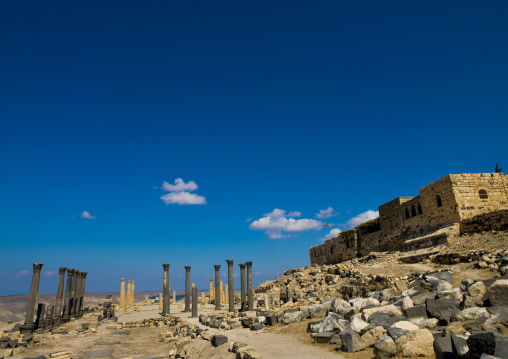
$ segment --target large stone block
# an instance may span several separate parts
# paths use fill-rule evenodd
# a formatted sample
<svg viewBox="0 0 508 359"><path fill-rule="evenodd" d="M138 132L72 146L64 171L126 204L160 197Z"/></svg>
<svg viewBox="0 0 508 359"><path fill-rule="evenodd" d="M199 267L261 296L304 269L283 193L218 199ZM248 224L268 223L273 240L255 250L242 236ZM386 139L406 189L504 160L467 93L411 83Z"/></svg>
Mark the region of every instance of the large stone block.
<svg viewBox="0 0 508 359"><path fill-rule="evenodd" d="M498 279L489 287L487 292L491 303L494 306L498 305L499 306L508 306L508 279Z"/></svg>
<svg viewBox="0 0 508 359"><path fill-rule="evenodd" d="M396 352L395 344L392 338L386 335L382 337L375 343L374 348L374 354L376 359L386 359L390 358L394 356Z"/></svg>
<svg viewBox="0 0 508 359"><path fill-rule="evenodd" d="M364 346L359 335L354 331L350 329L349 329L345 331L341 331L339 334L342 342L342 350L348 352L356 352L361 350L364 349Z"/></svg>
<svg viewBox="0 0 508 359"><path fill-rule="evenodd" d="M284 315L281 320L282 323L285 324L295 323L301 321L303 318L303 313L302 311L298 311L296 312L288 313L284 314Z"/></svg>
<svg viewBox="0 0 508 359"><path fill-rule="evenodd" d="M439 318L444 318L446 311L450 311L459 310L459 303L452 299L427 299L426 304L426 308L428 313L430 317Z"/></svg>
<svg viewBox="0 0 508 359"><path fill-rule="evenodd" d="M451 334L452 349L455 359L468 359L469 357L469 348L467 342L468 335L464 334L454 333Z"/></svg>
<svg viewBox="0 0 508 359"><path fill-rule="evenodd" d="M213 335L211 342L214 347L217 347L228 342L228 337L224 335L216 334L217 335Z"/></svg>
<svg viewBox="0 0 508 359"><path fill-rule="evenodd" d="M495 356L498 350L503 347L503 338L500 333L494 332L479 332L471 335L467 340L467 344L469 348L470 359L479 359L483 353ZM505 355L508 356L508 350Z"/></svg>
<svg viewBox="0 0 508 359"><path fill-rule="evenodd" d="M383 327L379 326L378 326L367 332L361 336L361 340L365 347L369 347L374 345L378 340L382 338L386 331Z"/></svg>
<svg viewBox="0 0 508 359"><path fill-rule="evenodd" d="M308 307L309 314L310 318L319 318L324 317L327 315L328 311L330 311L332 306L332 302L330 301L325 303L321 304L312 305Z"/></svg>
<svg viewBox="0 0 508 359"><path fill-rule="evenodd" d="M433 354L433 346L434 338L432 334L429 330L425 329L418 330L412 331L398 338L395 343L397 355L403 357L408 357L429 356Z"/></svg>
<svg viewBox="0 0 508 359"><path fill-rule="evenodd" d="M447 336L436 338L433 345L434 351L434 353L436 357L436 359L454 359L454 357L452 349L452 344L450 335L445 335Z"/></svg>

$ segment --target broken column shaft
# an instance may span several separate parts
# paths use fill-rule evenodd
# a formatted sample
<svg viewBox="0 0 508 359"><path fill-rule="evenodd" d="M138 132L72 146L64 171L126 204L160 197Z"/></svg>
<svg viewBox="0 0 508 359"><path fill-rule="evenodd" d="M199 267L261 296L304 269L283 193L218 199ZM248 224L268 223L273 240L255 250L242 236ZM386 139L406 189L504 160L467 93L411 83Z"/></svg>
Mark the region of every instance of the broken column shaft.
<svg viewBox="0 0 508 359"><path fill-rule="evenodd" d="M186 270L185 283L185 305L184 312L190 312L191 310L190 304L191 300L191 293L190 274L191 266L184 266L185 270Z"/></svg>
<svg viewBox="0 0 508 359"><path fill-rule="evenodd" d="M220 302L221 298L220 277L220 273L219 273L221 265L214 265L215 271L215 310L220 310L221 308L221 304Z"/></svg>
<svg viewBox="0 0 508 359"><path fill-rule="evenodd" d="M253 297L252 278L252 262L246 262L247 270L247 285L248 305L248 311L253 310Z"/></svg>
<svg viewBox="0 0 508 359"><path fill-rule="evenodd" d="M170 299L169 278L169 272L168 274L170 264L162 264L162 265L164 269L163 290L163 306L162 315L168 315L170 312Z"/></svg>
<svg viewBox="0 0 508 359"><path fill-rule="evenodd" d="M245 272L245 264L239 264L240 269L241 285L241 311L246 310L247 305L246 302L246 291Z"/></svg>
<svg viewBox="0 0 508 359"><path fill-rule="evenodd" d="M234 285L233 260L229 259L230 260L226 260L226 261L228 265L228 294L229 312L233 312L235 311L234 306Z"/></svg>

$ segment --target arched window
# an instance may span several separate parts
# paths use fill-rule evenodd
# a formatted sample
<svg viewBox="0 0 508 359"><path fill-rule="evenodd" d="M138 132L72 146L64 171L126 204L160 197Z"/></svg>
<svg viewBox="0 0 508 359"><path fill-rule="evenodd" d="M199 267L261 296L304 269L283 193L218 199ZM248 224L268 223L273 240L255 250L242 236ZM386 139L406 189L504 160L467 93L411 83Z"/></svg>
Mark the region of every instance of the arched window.
<svg viewBox="0 0 508 359"><path fill-rule="evenodd" d="M412 205L411 208L411 217L415 217L417 215L416 213L416 209L414 205Z"/></svg>
<svg viewBox="0 0 508 359"><path fill-rule="evenodd" d="M479 191L479 198L482 199L488 199L488 195L486 190L483 189Z"/></svg>
<svg viewBox="0 0 508 359"><path fill-rule="evenodd" d="M440 195L437 195L436 198L437 207L441 207L442 205L442 201Z"/></svg>
<svg viewBox="0 0 508 359"><path fill-rule="evenodd" d="M419 202L418 202L417 206L418 210L418 214L421 215L423 213L422 208Z"/></svg>
<svg viewBox="0 0 508 359"><path fill-rule="evenodd" d="M406 207L405 212L405 218L408 219L410 217L408 209Z"/></svg>

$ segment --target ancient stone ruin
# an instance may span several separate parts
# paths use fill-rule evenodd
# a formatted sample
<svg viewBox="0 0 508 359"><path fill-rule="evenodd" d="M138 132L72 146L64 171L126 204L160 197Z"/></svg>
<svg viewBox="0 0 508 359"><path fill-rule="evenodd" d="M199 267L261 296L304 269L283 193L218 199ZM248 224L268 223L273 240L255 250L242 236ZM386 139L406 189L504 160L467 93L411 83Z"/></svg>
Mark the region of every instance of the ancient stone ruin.
<svg viewBox="0 0 508 359"><path fill-rule="evenodd" d="M370 253L397 250L411 250L443 244L466 233L508 229L508 176L503 173L468 173L464 174L450 174L421 188L417 197L400 197L379 206L379 218L350 230L342 232L337 236L327 240L322 244L309 248L311 264L330 264L364 256Z"/></svg>

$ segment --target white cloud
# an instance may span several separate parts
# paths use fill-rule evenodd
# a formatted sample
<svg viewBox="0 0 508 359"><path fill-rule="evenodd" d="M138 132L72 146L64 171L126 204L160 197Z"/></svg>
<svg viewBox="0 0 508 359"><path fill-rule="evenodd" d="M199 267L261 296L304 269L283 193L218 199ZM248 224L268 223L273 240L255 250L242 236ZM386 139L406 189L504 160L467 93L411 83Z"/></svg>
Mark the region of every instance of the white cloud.
<svg viewBox="0 0 508 359"><path fill-rule="evenodd" d="M332 228L329 233L322 238L318 239L322 242L326 241L328 239L335 237L340 233L343 232L339 229L337 228Z"/></svg>
<svg viewBox="0 0 508 359"><path fill-rule="evenodd" d="M83 211L81 215L81 218L90 219L96 219L96 217L91 215L90 212L86 211Z"/></svg>
<svg viewBox="0 0 508 359"><path fill-rule="evenodd" d="M180 205L197 204L199 205L206 204L206 198L190 192L196 190L198 187L194 181L190 181L186 183L182 178L177 178L174 185L168 183L164 180L161 189L170 192L160 197L164 202L166 204L178 204Z"/></svg>
<svg viewBox="0 0 508 359"><path fill-rule="evenodd" d="M316 212L315 217L319 219L324 219L339 215L341 213L334 212L333 207L328 207L327 209L323 210L319 210L319 213L317 213Z"/></svg>
<svg viewBox="0 0 508 359"><path fill-rule="evenodd" d="M359 225L372 219L378 218L379 216L379 212L377 211L368 210L368 211L362 213L354 217L347 221L349 228L353 228Z"/></svg>
<svg viewBox="0 0 508 359"><path fill-rule="evenodd" d="M185 183L182 178L178 178L174 180L175 184L173 185L163 180L163 184L161 188L162 189L169 192L188 191L193 191L197 189L198 188L197 184L193 181L188 181L190 182Z"/></svg>
<svg viewBox="0 0 508 359"><path fill-rule="evenodd" d="M202 196L197 195L193 193L183 191L181 192L172 192L164 195L160 197L166 204L177 204L181 205L190 204L206 204L206 198Z"/></svg>
<svg viewBox="0 0 508 359"><path fill-rule="evenodd" d="M248 222L252 221L252 218L250 217L246 219L246 222Z"/></svg>
<svg viewBox="0 0 508 359"><path fill-rule="evenodd" d="M301 219L287 218L290 217L300 216L302 212L294 211L288 213L284 210L276 208L270 213L264 214L264 216L252 222L248 227L252 230L265 230L269 237L274 239L277 238L289 237L291 235L283 234L283 231L288 232L298 232L312 229L317 230L322 229L323 223L317 220L304 218Z"/></svg>

